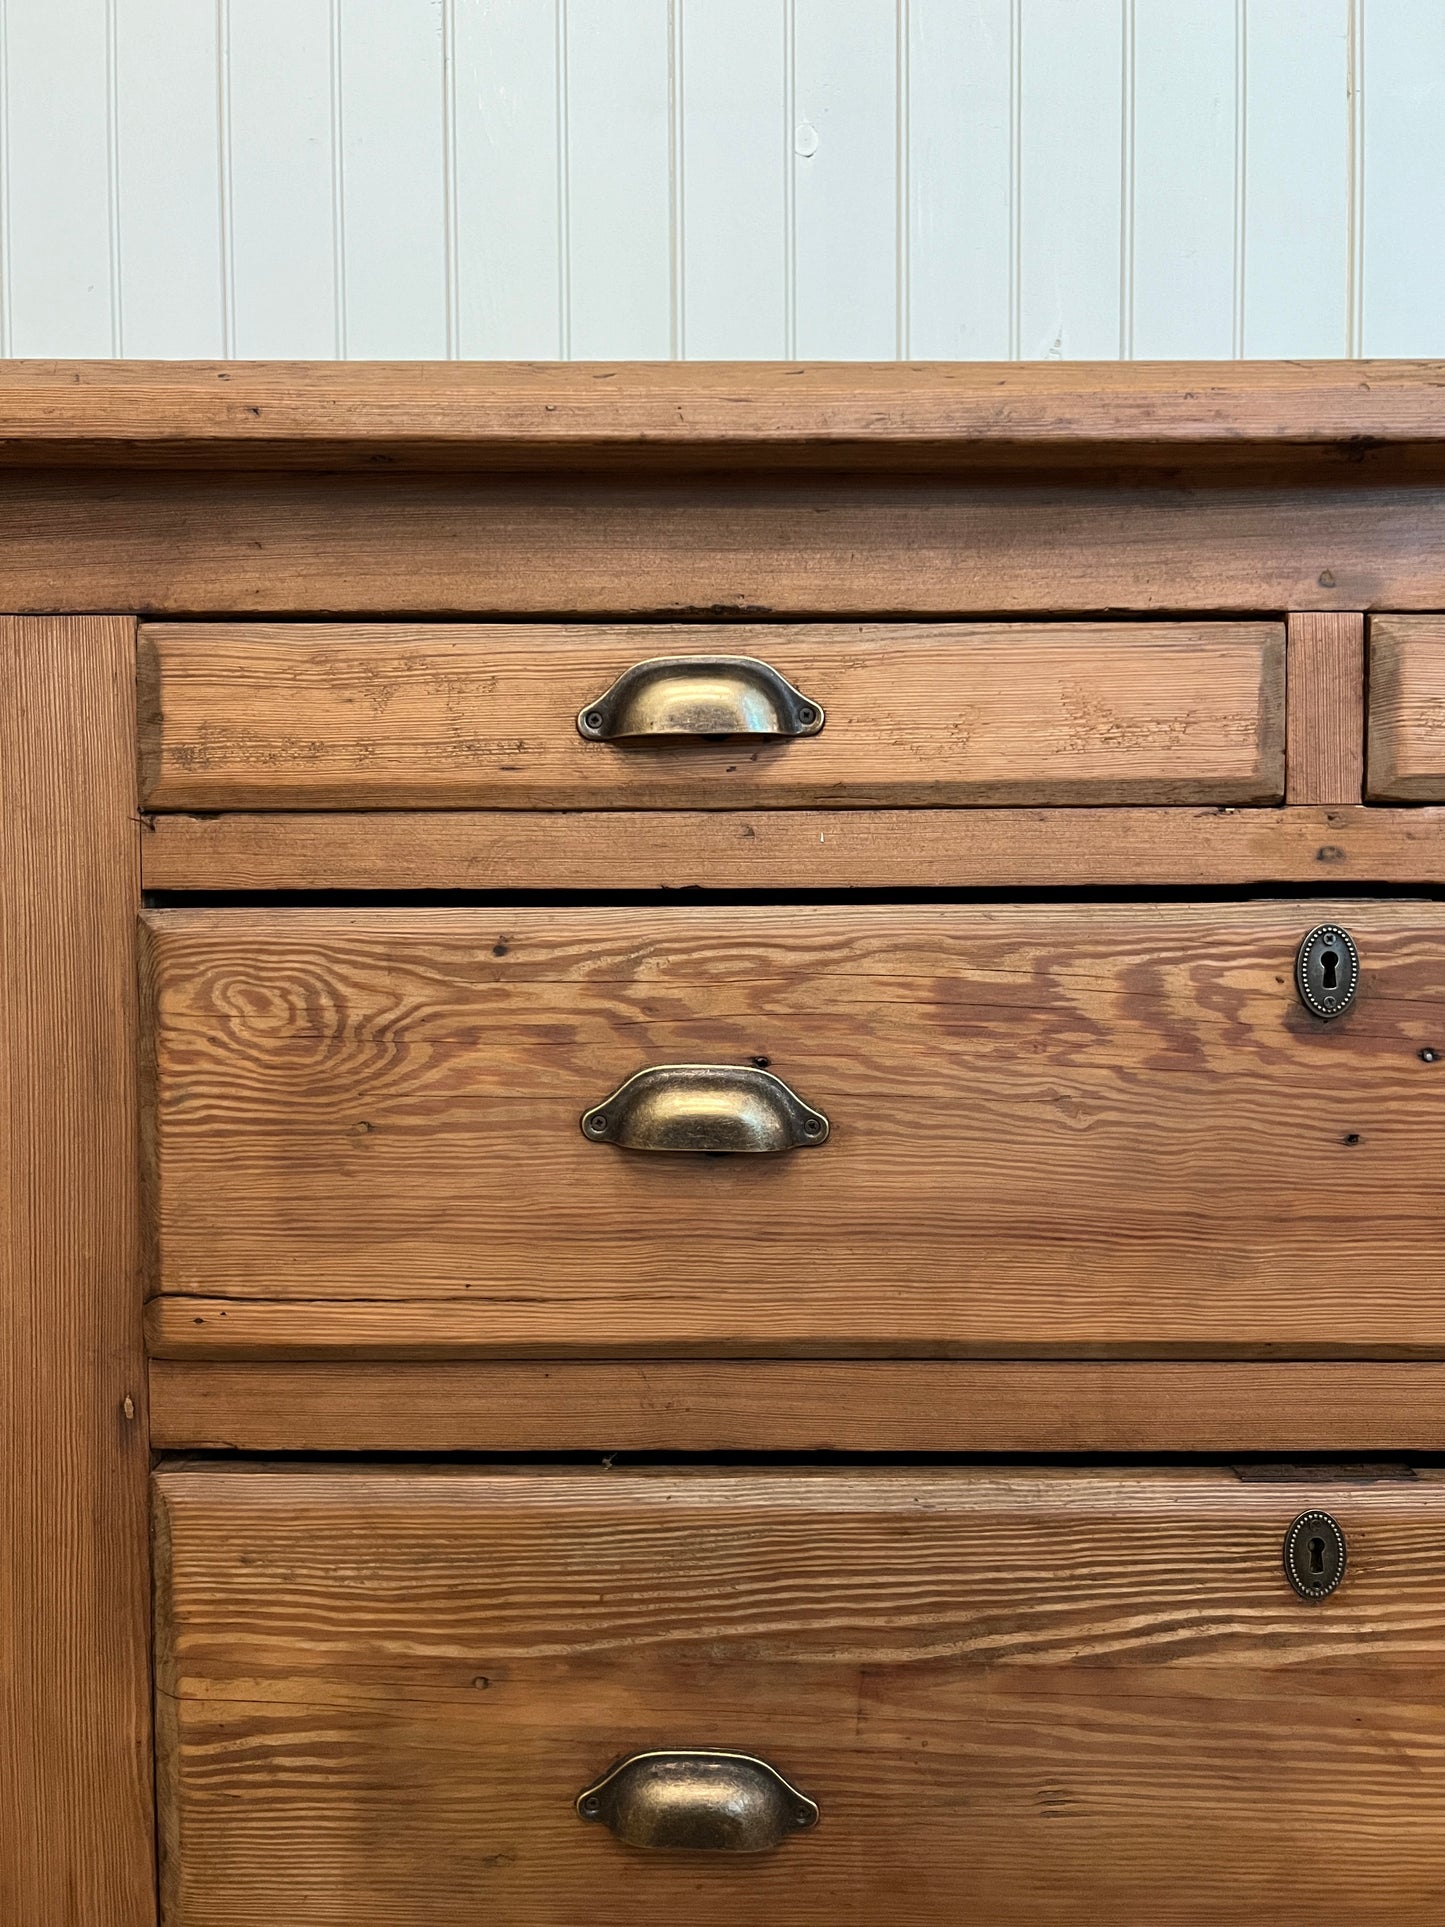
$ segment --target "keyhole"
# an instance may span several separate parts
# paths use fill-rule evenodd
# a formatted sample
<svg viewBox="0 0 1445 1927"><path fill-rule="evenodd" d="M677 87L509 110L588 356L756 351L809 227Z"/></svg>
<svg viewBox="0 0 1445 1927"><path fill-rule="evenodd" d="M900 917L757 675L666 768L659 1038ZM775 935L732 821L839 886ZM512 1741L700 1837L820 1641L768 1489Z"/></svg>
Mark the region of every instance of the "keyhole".
<svg viewBox="0 0 1445 1927"><path fill-rule="evenodd" d="M1324 989L1333 990L1337 988L1337 973L1339 961L1339 954L1334 949L1325 949L1321 955Z"/></svg>
<svg viewBox="0 0 1445 1927"><path fill-rule="evenodd" d="M1324 1564L1325 1542L1322 1537L1315 1536L1310 1539L1309 1546L1309 1570L1312 1575L1323 1575L1325 1568Z"/></svg>

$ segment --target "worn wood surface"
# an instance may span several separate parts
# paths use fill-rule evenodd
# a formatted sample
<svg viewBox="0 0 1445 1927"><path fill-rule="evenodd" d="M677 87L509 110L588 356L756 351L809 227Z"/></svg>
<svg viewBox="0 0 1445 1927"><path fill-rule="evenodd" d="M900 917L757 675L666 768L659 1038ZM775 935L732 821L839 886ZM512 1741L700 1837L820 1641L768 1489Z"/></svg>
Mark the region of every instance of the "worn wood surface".
<svg viewBox="0 0 1445 1927"><path fill-rule="evenodd" d="M1445 798L1445 616L1374 618L1370 625L1370 658L1368 760L1368 795L1383 801L1427 802Z"/></svg>
<svg viewBox="0 0 1445 1927"><path fill-rule="evenodd" d="M495 477L374 471L333 476L0 471L0 601L13 608L52 608L62 581L67 607L183 616L280 614L495 617L939 617L1314 610L1429 609L1445 606L1445 489L1437 480L1363 484L1348 464L1337 478L1307 485L1261 476L1132 475L875 477L812 473L629 480L620 473Z"/></svg>
<svg viewBox="0 0 1445 1927"><path fill-rule="evenodd" d="M1301 612L1291 615L1288 624L1288 764L1287 799L1290 804L1351 805L1362 801L1365 721L1364 655L1364 617L1358 614Z"/></svg>
<svg viewBox="0 0 1445 1927"><path fill-rule="evenodd" d="M248 813L148 815L142 845L143 876L148 890L389 890L397 888L468 890L723 888L768 890L948 888L1233 887L1270 882L1340 887L1358 883L1433 884L1445 873L1445 809L1348 808L925 809L902 811L746 811L525 813L441 812Z"/></svg>
<svg viewBox="0 0 1445 1927"><path fill-rule="evenodd" d="M1283 624L1182 623L694 626L157 624L142 632L142 797L152 809L447 807L584 808L989 804L1266 803L1284 796L1285 672ZM762 658L827 713L821 734L792 741L711 740L597 743L580 736L576 716L632 666L653 656Z"/></svg>
<svg viewBox="0 0 1445 1927"><path fill-rule="evenodd" d="M1416 1362L1233 1362L693 1360L591 1361L363 1361L330 1357L321 1362L151 1361L151 1441L163 1449L417 1453L559 1451L771 1452L1266 1453L1439 1452L1445 1436L1445 1365Z"/></svg>
<svg viewBox="0 0 1445 1927"><path fill-rule="evenodd" d="M1071 1927L1167 1920L1174 1927L1313 1927L1323 1913L1357 1927L1435 1927L1445 1875L1445 1491L1437 1474L1380 1482L1240 1482L1226 1472L530 1473L176 1466L160 1473L161 1703L168 1729L167 1889L170 1927L462 1927L479 1919L609 1927L683 1918L699 1927L895 1922L902 1927ZM637 1853L575 1817L573 1797L621 1755L683 1744L760 1753L820 1804L820 1825L759 1858ZM1281 1542L1295 1515L1324 1505L1346 1532L1350 1565L1331 1599L1306 1606L1284 1581Z"/></svg>
<svg viewBox="0 0 1445 1927"><path fill-rule="evenodd" d="M0 617L0 1280L0 1919L14 1927L146 1927L154 1921L149 1735L145 1391L137 1259L134 926L139 890L134 798L133 623L120 618L24 620Z"/></svg>
<svg viewBox="0 0 1445 1927"><path fill-rule="evenodd" d="M157 1049L158 1288L179 1298L164 1336L220 1350L268 1331L267 1302L347 1345L347 1302L402 1341L484 1353L1349 1355L1445 1353L1445 1311L1434 1285L1445 1249L1439 1081L1445 1074L1445 906L1336 898L1243 904L164 911L148 918ZM585 1141L579 1115L646 1064L763 1062L833 1120L828 1144L778 1157L647 1156ZM1326 915L1350 926L1363 957L1357 1006L1330 1025L1305 1013L1292 982L1298 943Z"/></svg>
<svg viewBox="0 0 1445 1927"><path fill-rule="evenodd" d="M334 363L8 362L0 369L0 455L31 460L47 451L64 458L315 462L459 456L480 463L536 446L558 457L719 447L735 456L793 450L831 461L850 451L874 461L890 448L945 450L957 459L976 447L1023 445L1053 451L1078 443L1128 448L1161 444L1288 447L1333 443L1358 462L1380 444L1440 444L1439 361L1021 364Z"/></svg>

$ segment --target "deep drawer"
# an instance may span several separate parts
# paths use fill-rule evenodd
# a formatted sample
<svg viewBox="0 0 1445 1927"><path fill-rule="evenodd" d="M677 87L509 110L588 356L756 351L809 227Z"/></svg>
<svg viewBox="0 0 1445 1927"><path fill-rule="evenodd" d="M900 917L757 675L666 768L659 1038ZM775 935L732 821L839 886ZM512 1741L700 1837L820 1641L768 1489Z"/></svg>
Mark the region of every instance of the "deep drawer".
<svg viewBox="0 0 1445 1927"><path fill-rule="evenodd" d="M615 808L951 804L1270 803L1284 795L1284 628L1279 622L1199 622L704 626L173 624L143 630L142 794L158 810L426 807ZM605 694L628 670L661 657L674 666L635 677L609 705Z"/></svg>
<svg viewBox="0 0 1445 1927"><path fill-rule="evenodd" d="M1339 1355L1445 1354L1445 1205L1439 1177L1445 1141L1445 907L1427 903L1291 903L628 909L162 911L149 917L155 1055L156 1341L161 1350L533 1353ZM1329 1023L1303 1007L1293 974L1301 938L1328 915L1353 931L1362 961L1358 1001ZM609 1101L636 1072L663 1072ZM789 1113L774 1078L802 1101ZM608 1126L589 1142L584 1113Z"/></svg>
<svg viewBox="0 0 1445 1927"><path fill-rule="evenodd" d="M1437 1927L1445 1861L1445 1491L1435 1473L1389 1483L1242 1483L1227 1471L672 1473L172 1467L159 1472L159 1671L166 1927L471 1927L476 1921L602 1927L685 1920L699 1927L895 1922L901 1927L1169 1922L1172 1927L1314 1927L1318 1920ZM619 1759L687 1748L760 1758L817 1808L761 1806L756 1852L627 1846L573 1805ZM1282 1549L1293 1520L1322 1507L1343 1531L1348 1563L1334 1592L1308 1603L1286 1581ZM717 1785L674 1783L670 1827L714 1844L725 1833ZM624 1825L657 1828L661 1793L634 1780Z"/></svg>

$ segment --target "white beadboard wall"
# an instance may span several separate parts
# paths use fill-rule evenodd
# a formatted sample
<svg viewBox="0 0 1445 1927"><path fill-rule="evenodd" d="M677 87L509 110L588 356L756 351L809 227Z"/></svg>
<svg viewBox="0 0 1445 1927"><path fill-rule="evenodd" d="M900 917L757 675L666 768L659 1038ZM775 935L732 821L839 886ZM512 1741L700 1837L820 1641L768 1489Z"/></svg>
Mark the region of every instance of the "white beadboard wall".
<svg viewBox="0 0 1445 1927"><path fill-rule="evenodd" d="M1428 356L1445 352L1445 0L0 0L0 355L43 357L890 358Z"/></svg>

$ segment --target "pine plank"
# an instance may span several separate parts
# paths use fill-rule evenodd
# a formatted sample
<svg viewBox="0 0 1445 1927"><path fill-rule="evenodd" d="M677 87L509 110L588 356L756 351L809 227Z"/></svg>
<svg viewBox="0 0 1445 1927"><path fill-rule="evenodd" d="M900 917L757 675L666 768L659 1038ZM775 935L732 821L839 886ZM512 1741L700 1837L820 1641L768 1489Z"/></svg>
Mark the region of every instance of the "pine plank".
<svg viewBox="0 0 1445 1927"><path fill-rule="evenodd" d="M148 1647L147 1450L137 1251L134 921L139 902L132 696L135 624L129 619L0 618L0 1216L0 1919L19 1927L151 1927L154 1920Z"/></svg>
<svg viewBox="0 0 1445 1927"><path fill-rule="evenodd" d="M398 888L478 891L717 888L756 890L1233 887L1263 883L1344 886L1358 883L1433 884L1445 868L1445 809L1197 808L637 811L551 813L455 811L240 812L148 815L142 845L144 881L150 891L391 890Z"/></svg>
<svg viewBox="0 0 1445 1927"><path fill-rule="evenodd" d="M158 1449L263 1452L824 1452L1107 1454L1435 1452L1445 1434L1445 1366L1437 1363L1016 1361L869 1360L410 1361L345 1358L333 1354L317 1362L154 1359L150 1365L152 1442Z"/></svg>
<svg viewBox="0 0 1445 1927"><path fill-rule="evenodd" d="M1288 621L1288 757L1287 802L1308 805L1352 805L1361 802L1364 771L1364 617L1353 613L1296 612Z"/></svg>

